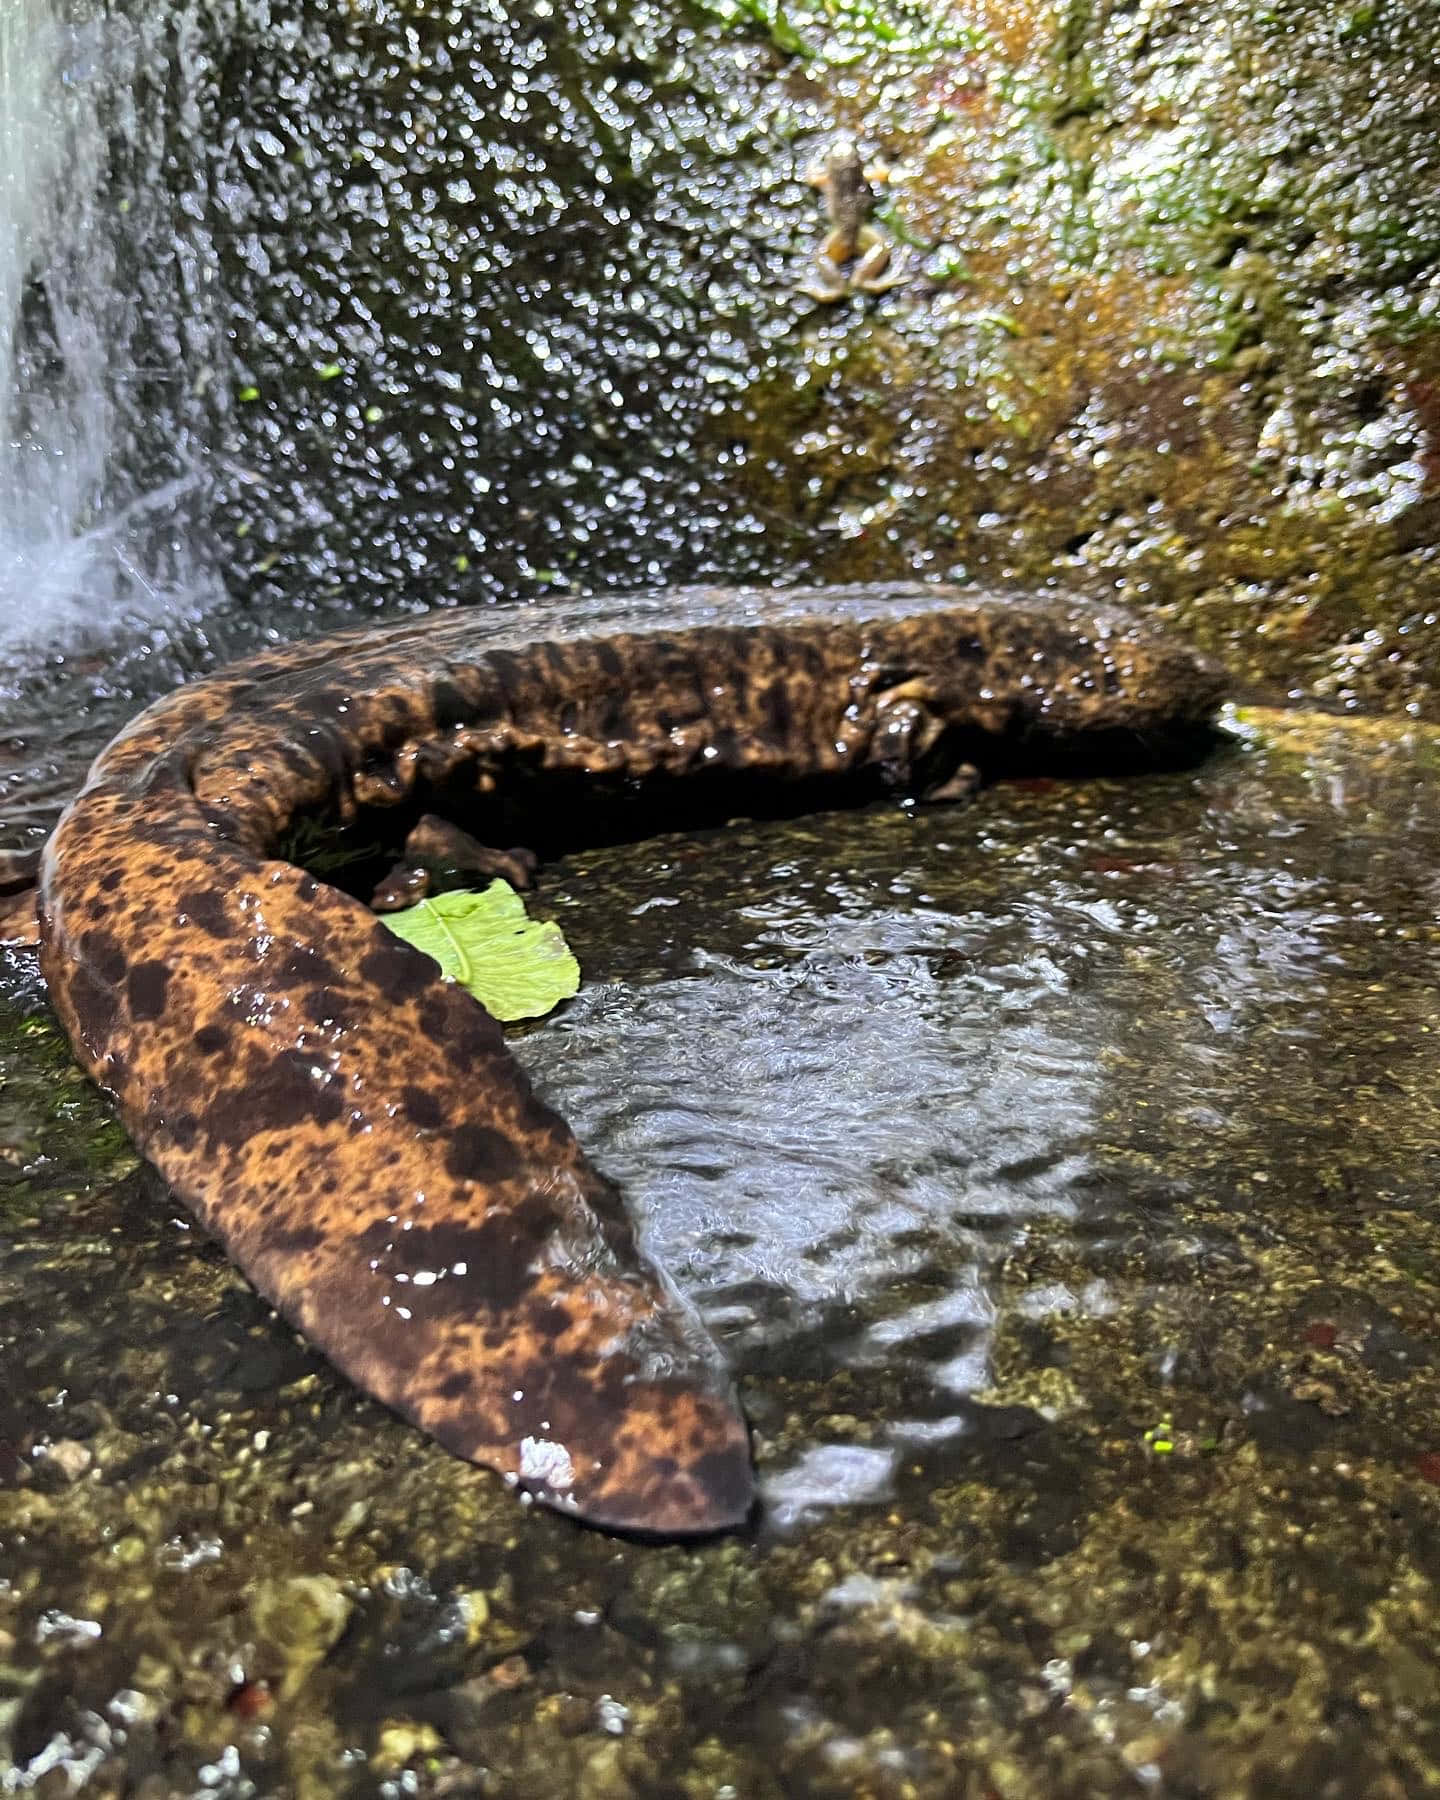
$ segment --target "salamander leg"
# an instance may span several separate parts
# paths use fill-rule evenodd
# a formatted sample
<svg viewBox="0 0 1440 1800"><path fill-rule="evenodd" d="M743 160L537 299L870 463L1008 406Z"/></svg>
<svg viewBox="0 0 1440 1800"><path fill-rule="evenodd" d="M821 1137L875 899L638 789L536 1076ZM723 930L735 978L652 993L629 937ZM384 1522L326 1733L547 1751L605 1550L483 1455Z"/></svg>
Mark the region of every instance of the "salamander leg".
<svg viewBox="0 0 1440 1800"><path fill-rule="evenodd" d="M958 765L951 774L921 792L918 798L926 805L960 804L973 799L983 785L983 777L980 770L973 764L966 762Z"/></svg>
<svg viewBox="0 0 1440 1800"><path fill-rule="evenodd" d="M374 889L370 903L373 910L380 913L398 911L418 903L429 895L431 882L428 870L403 858L395 863Z"/></svg>
<svg viewBox="0 0 1440 1800"><path fill-rule="evenodd" d="M972 764L952 761L945 753L946 722L934 711L923 679L901 683L880 698L877 707L877 726L868 752L869 760L879 766L886 787L927 804L954 803L970 799L983 783L980 771Z"/></svg>
<svg viewBox="0 0 1440 1800"><path fill-rule="evenodd" d="M469 877L502 878L519 891L532 888L538 859L533 852L521 846L502 851L480 844L474 837L435 814L424 814L405 840L403 855L376 888L371 904L378 911L394 911L416 903L430 892L435 878Z"/></svg>
<svg viewBox="0 0 1440 1800"><path fill-rule="evenodd" d="M469 834L437 815L424 814L405 841L406 860L465 875L480 875L503 878L516 888L531 888L539 859L534 852L522 847L499 850L481 844Z"/></svg>
<svg viewBox="0 0 1440 1800"><path fill-rule="evenodd" d="M886 787L903 793L910 793L918 765L937 742L944 728L919 693L917 683L907 683L882 699L877 707L877 726L869 751L869 760L879 766Z"/></svg>

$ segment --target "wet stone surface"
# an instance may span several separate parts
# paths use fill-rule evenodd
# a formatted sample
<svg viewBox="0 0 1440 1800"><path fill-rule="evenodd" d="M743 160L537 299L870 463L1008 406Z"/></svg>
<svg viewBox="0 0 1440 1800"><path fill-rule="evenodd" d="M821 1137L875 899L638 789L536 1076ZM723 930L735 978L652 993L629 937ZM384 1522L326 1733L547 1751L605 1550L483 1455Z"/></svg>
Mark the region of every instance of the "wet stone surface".
<svg viewBox="0 0 1440 1800"><path fill-rule="evenodd" d="M1256 713L1248 740L1189 775L996 787L964 811L838 815L586 853L548 871L542 894L583 961L588 985L566 1012L516 1037L526 1063L644 1215L651 1241L734 1356L751 1421L765 1506L751 1532L695 1548L620 1543L531 1510L352 1391L288 1333L182 1219L77 1076L20 966L7 973L1 1112L0 1727L22 1791L553 1795L1421 1794L1440 1781L1433 1629L1440 1571L1440 1371L1435 997L1440 813L1431 740Z"/></svg>
<svg viewBox="0 0 1440 1800"><path fill-rule="evenodd" d="M544 14L412 0L266 9L218 50L212 190L226 217L218 240L237 363L226 448L248 478L218 497L238 580L272 607L434 603L711 576L844 580L912 575L1077 585L1168 613L1259 680L1435 716L1440 157L1422 122L1439 106L1440 23L1430 11L1294 0L1258 10L1227 0L1171 6L795 1L778 30L767 5L617 6L598 0ZM875 299L820 306L801 293L823 225L806 170L841 130L893 172L878 215L904 283Z"/></svg>

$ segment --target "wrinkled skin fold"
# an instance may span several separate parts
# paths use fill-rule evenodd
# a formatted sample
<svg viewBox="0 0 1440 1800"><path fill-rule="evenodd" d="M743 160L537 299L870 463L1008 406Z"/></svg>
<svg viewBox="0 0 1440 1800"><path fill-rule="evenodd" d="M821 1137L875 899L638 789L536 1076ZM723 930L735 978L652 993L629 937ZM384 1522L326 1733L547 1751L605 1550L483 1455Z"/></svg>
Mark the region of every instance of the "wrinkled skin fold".
<svg viewBox="0 0 1440 1800"><path fill-rule="evenodd" d="M1123 616L1059 601L930 589L705 596L712 624L493 647L493 619L463 612L277 651L176 692L136 719L100 756L47 846L41 873L42 970L80 1061L114 1098L133 1139L258 1289L348 1376L458 1454L494 1469L547 1503L602 1527L679 1536L738 1524L753 1505L748 1439L723 1356L641 1249L619 1192L589 1162L565 1123L535 1096L490 1015L352 897L275 855L297 820L341 824L438 814L480 831L496 809L529 804L548 839L597 808L609 818L662 803L673 822L702 812L941 790L961 762L1064 769L1098 757L1149 762L1192 746L1220 698L1223 676L1210 662Z"/></svg>

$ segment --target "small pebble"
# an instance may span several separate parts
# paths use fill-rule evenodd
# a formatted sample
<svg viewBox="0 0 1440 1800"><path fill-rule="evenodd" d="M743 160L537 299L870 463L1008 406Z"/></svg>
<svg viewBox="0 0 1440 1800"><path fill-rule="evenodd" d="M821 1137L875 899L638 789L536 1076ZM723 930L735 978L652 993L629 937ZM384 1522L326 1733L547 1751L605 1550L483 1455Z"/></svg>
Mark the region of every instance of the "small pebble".
<svg viewBox="0 0 1440 1800"><path fill-rule="evenodd" d="M84 1445L72 1439L63 1439L50 1444L44 1451L45 1459L50 1466L58 1470L68 1482L77 1481L93 1464L93 1453Z"/></svg>

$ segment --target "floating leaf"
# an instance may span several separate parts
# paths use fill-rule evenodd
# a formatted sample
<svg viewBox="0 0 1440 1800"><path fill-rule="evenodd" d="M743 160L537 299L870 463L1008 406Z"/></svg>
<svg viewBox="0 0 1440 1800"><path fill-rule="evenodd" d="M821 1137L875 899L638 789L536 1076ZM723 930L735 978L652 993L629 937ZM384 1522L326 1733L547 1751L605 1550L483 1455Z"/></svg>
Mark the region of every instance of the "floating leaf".
<svg viewBox="0 0 1440 1800"><path fill-rule="evenodd" d="M507 882L496 879L484 892L454 891L423 900L415 906L381 916L383 924L437 962L443 973L463 986L499 1020L508 1021L540 1016L579 990L580 969L557 924L530 920L519 896Z"/></svg>

